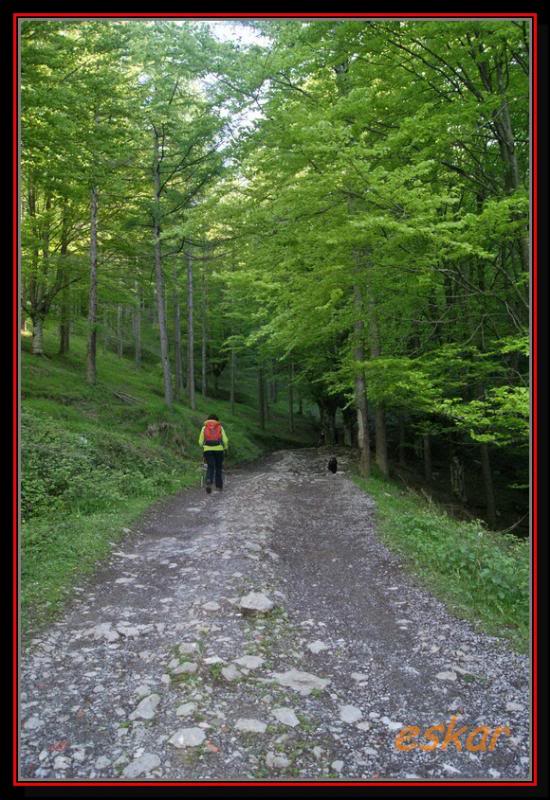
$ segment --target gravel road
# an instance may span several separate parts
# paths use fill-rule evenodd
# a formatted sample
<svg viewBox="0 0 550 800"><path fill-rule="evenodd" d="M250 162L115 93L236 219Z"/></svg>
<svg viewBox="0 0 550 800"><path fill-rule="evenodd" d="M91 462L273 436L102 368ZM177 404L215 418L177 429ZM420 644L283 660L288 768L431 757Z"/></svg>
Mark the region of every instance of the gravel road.
<svg viewBox="0 0 550 800"><path fill-rule="evenodd" d="M197 487L151 506L91 581L80 586L62 619L36 635L21 657L21 730L19 756L21 780L217 781L222 780L528 780L530 776L529 663L527 657L513 653L506 642L477 632L471 624L454 617L416 582L376 536L373 501L348 478L343 450L336 475L326 472L327 449L282 450L257 463L231 470L225 492L207 495ZM417 737L401 740L412 749L399 750L395 738L404 726L418 726ZM427 727L442 725L431 740L423 735ZM498 725L507 728L494 738Z"/></svg>

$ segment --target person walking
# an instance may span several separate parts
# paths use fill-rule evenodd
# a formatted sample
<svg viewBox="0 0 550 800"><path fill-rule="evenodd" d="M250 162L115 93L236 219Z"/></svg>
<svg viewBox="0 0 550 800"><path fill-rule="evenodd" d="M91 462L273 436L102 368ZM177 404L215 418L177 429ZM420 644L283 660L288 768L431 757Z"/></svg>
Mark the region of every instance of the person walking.
<svg viewBox="0 0 550 800"><path fill-rule="evenodd" d="M223 487L223 479L222 470L224 455L228 448L229 440L216 414L210 414L204 423L199 438L199 446L203 447L203 456L207 464L206 487L206 491L209 495L212 490L212 484L215 483L217 491L222 491Z"/></svg>

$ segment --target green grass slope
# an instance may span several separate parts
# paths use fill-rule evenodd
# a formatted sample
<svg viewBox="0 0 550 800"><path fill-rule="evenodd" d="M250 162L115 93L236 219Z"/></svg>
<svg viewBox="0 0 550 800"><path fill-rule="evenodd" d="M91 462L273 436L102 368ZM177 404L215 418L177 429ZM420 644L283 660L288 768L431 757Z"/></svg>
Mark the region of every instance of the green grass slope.
<svg viewBox="0 0 550 800"><path fill-rule="evenodd" d="M529 645L529 591L530 557L529 541L511 534L499 533L487 529L481 521L458 521L434 503L427 503L424 498L389 481L373 470L373 475L367 480L354 475L355 482L376 501L376 513L379 535L388 547L402 556L406 564L425 588L442 600L456 615L473 621L490 634L505 637L519 652L527 652Z"/></svg>
<svg viewBox="0 0 550 800"><path fill-rule="evenodd" d="M21 361L21 613L23 633L34 631L57 614L81 577L91 573L141 512L155 500L200 482L201 450L197 443L202 422L209 412L218 413L231 440L226 465L251 460L274 448L311 444L315 433L312 418L296 416L296 431L289 433L284 396L271 408L265 431L260 429L253 399L236 405L232 416L229 403L220 399L205 400L198 393L196 411L177 401L170 410L164 405L161 367L156 363L137 368L131 360L107 351L98 353L98 382L92 388L85 383L85 338L73 335L69 355L31 356L29 339L23 337ZM45 353L56 353L56 338L54 330L45 332ZM242 381L238 392L244 400L254 388Z"/></svg>

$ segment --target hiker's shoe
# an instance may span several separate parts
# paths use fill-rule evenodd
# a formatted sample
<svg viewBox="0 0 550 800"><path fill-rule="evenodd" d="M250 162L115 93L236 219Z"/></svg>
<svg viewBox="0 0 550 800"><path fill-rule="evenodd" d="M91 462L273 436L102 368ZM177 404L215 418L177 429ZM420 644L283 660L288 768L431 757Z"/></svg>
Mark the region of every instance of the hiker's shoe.
<svg viewBox="0 0 550 800"><path fill-rule="evenodd" d="M207 484L206 487L206 491L209 495L210 494L212 490L212 486L209 484Z"/></svg>

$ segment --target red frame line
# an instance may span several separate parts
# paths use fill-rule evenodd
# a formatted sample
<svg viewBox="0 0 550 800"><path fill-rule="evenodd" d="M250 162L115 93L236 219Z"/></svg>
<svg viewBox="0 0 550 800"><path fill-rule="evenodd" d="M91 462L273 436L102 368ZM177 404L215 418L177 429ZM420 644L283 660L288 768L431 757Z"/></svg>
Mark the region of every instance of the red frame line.
<svg viewBox="0 0 550 800"><path fill-rule="evenodd" d="M485 13L477 12L468 13L404 12L341 13L316 12L306 13L293 12L285 13L262 13L244 12L240 14L235 14L218 12L206 13L195 12L181 13L152 13L144 12L124 13L108 12L93 14L95 13L76 12L70 13L56 12L18 13L14 16L21 18L115 18L125 19L129 17L157 19L162 18L195 18L208 19L215 18L228 19L255 18L259 19L272 18L325 18L329 19L352 18L453 18L461 19L466 18L534 18L535 12L489 12Z"/></svg>
<svg viewBox="0 0 550 800"><path fill-rule="evenodd" d="M532 182L532 233L531 237L532 267L532 397L532 475L531 498L532 522L531 530L532 564L532 692L533 699L532 712L532 764L533 776L537 775L538 757L537 744L538 722L537 704L538 676L538 667L536 643L538 616L537 574L537 558L538 510L536 501L538 496L538 438L537 425L538 379L537 371L538 361L538 253L536 245L537 241L538 209L538 177L537 173L538 143L537 113L538 109L538 76L537 72L538 58L538 15L534 13L533 18L531 70L532 68L532 118L531 122L532 140L532 162L531 166Z"/></svg>
<svg viewBox="0 0 550 800"><path fill-rule="evenodd" d="M529 19L533 22L532 35L532 235L532 395L532 484L531 488L533 597L532 604L532 683L533 690L532 723L532 780L528 781L299 781L240 782L236 781L96 781L19 781L17 775L17 747L13 750L13 786L273 786L423 786L503 786L526 787L539 785L536 779L538 762L537 741L538 724L537 707L538 671L536 637L538 616L537 595L537 548L538 516L536 502L538 483L537 404L538 397L537 364L538 347L537 328L538 320L537 287L538 256L536 247L538 218L537 181L538 132L537 127L538 95L537 62L538 56L538 14L534 12L474 12L470 13L406 12L339 13L319 12L260 13L246 12L240 13L155 13L138 12L128 13L40 12L36 13L18 12L12 14L13 26L13 116L12 125L14 148L13 171L13 242L14 246L13 269L13 314L15 329L13 349L13 494L14 505L13 526L13 714L16 742L18 715L18 515L18 378L19 335L18 264L18 81L18 20L32 18L170 18L196 19L283 18L325 18L329 19L350 18L480 18Z"/></svg>

